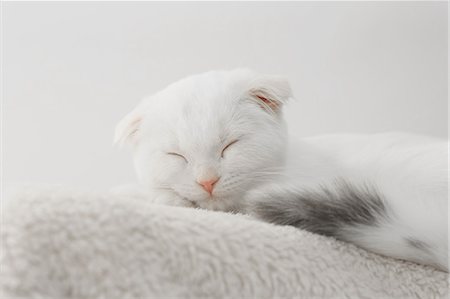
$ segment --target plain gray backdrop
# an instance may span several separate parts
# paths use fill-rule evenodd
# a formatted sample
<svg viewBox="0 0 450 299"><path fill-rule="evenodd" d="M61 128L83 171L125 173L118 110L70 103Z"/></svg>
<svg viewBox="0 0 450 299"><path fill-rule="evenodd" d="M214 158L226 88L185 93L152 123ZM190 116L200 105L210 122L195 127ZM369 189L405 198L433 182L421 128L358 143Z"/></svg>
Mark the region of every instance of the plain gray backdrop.
<svg viewBox="0 0 450 299"><path fill-rule="evenodd" d="M89 189L104 189L134 180L131 158L127 151L120 151L112 146L113 131L117 122L138 103L140 99L187 75L214 69L228 69L244 66L263 72L283 75L289 78L296 98L285 110L292 134L298 137L339 132L362 132L405 131L447 137L447 56L447 2L310 3L288 2L207 3L107 2L49 3L4 2L2 16L3 91L3 181L6 187L19 183L40 183L63 184Z"/></svg>

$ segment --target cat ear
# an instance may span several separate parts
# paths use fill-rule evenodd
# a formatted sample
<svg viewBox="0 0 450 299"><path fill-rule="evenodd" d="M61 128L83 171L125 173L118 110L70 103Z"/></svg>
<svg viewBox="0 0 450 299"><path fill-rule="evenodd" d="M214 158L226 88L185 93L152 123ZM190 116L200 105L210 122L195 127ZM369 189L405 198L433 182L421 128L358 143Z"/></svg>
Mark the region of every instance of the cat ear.
<svg viewBox="0 0 450 299"><path fill-rule="evenodd" d="M278 76L261 76L253 81L249 90L249 95L265 110L271 113L279 113L283 105L292 97L292 93L289 82L285 78Z"/></svg>
<svg viewBox="0 0 450 299"><path fill-rule="evenodd" d="M126 143L136 144L138 140L138 132L139 132L143 117L142 111L138 108L136 108L122 119L115 128L114 144L119 144L117 145L122 146Z"/></svg>

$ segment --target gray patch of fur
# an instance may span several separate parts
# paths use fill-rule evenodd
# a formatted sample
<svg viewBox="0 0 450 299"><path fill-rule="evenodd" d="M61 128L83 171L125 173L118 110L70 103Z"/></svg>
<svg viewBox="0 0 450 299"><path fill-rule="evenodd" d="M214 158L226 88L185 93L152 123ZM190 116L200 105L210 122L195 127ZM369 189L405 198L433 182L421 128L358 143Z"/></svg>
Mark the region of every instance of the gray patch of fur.
<svg viewBox="0 0 450 299"><path fill-rule="evenodd" d="M411 247L417 250L422 251L428 253L430 252L430 246L426 243L417 239L408 237L406 238L405 239L406 243Z"/></svg>
<svg viewBox="0 0 450 299"><path fill-rule="evenodd" d="M366 186L355 186L343 180L337 180L332 186L321 186L316 189L304 190L300 191L274 192L274 194L266 194L261 200L257 200L250 204L250 213L261 219L272 223L284 225L290 225L323 235L332 236L339 238L341 229L356 225L375 226L380 218L387 218L386 208L381 196L375 188L370 188Z"/></svg>

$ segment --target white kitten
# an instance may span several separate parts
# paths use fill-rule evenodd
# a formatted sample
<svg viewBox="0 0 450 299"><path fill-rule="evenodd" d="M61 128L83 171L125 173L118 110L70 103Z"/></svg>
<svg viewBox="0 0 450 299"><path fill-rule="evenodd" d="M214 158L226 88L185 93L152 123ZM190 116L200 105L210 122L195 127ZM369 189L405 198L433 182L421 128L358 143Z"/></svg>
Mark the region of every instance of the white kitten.
<svg viewBox="0 0 450 299"><path fill-rule="evenodd" d="M292 95L287 81L279 77L260 75L249 70L211 72L190 77L175 83L150 98L146 99L117 126L116 142L132 144L135 166L140 184L155 202L230 211L246 211L260 218L273 223L292 225L314 232L344 240L381 254L432 265L448 271L447 221L448 217L448 141L396 133L371 135L346 135L326 136L288 142L282 114L282 107Z"/></svg>

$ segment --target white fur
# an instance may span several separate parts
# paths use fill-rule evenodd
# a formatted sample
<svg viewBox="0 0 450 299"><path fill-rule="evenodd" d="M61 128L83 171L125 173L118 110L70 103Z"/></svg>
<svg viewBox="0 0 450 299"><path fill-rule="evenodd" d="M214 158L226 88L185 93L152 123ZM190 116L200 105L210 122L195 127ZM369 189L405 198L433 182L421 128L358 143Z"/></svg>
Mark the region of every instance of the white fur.
<svg viewBox="0 0 450 299"><path fill-rule="evenodd" d="M253 197L275 188L312 188L332 182L337 176L356 184L370 184L376 186L383 194L392 215L392 221L375 228L353 227L347 232L354 243L379 253L429 264L448 270L447 261L448 252L447 239L448 173L447 162L448 142L431 138L395 133L371 135L348 135L326 136L290 142L288 146L286 130L282 115L282 107L292 95L287 81L278 77L260 75L249 70L211 72L186 78L173 84L155 95L146 99L117 126L116 141L123 143L127 141L133 146L134 162L141 187L157 202L219 210L242 210L244 196ZM431 246L432 253L425 254L413 249L404 242L404 237L411 237L422 241ZM213 176L219 176L212 198L196 181ZM230 141L239 140L228 149L222 159L221 151ZM168 155L172 151L186 156L187 162L178 156ZM259 96L270 99L270 103L261 101Z"/></svg>

